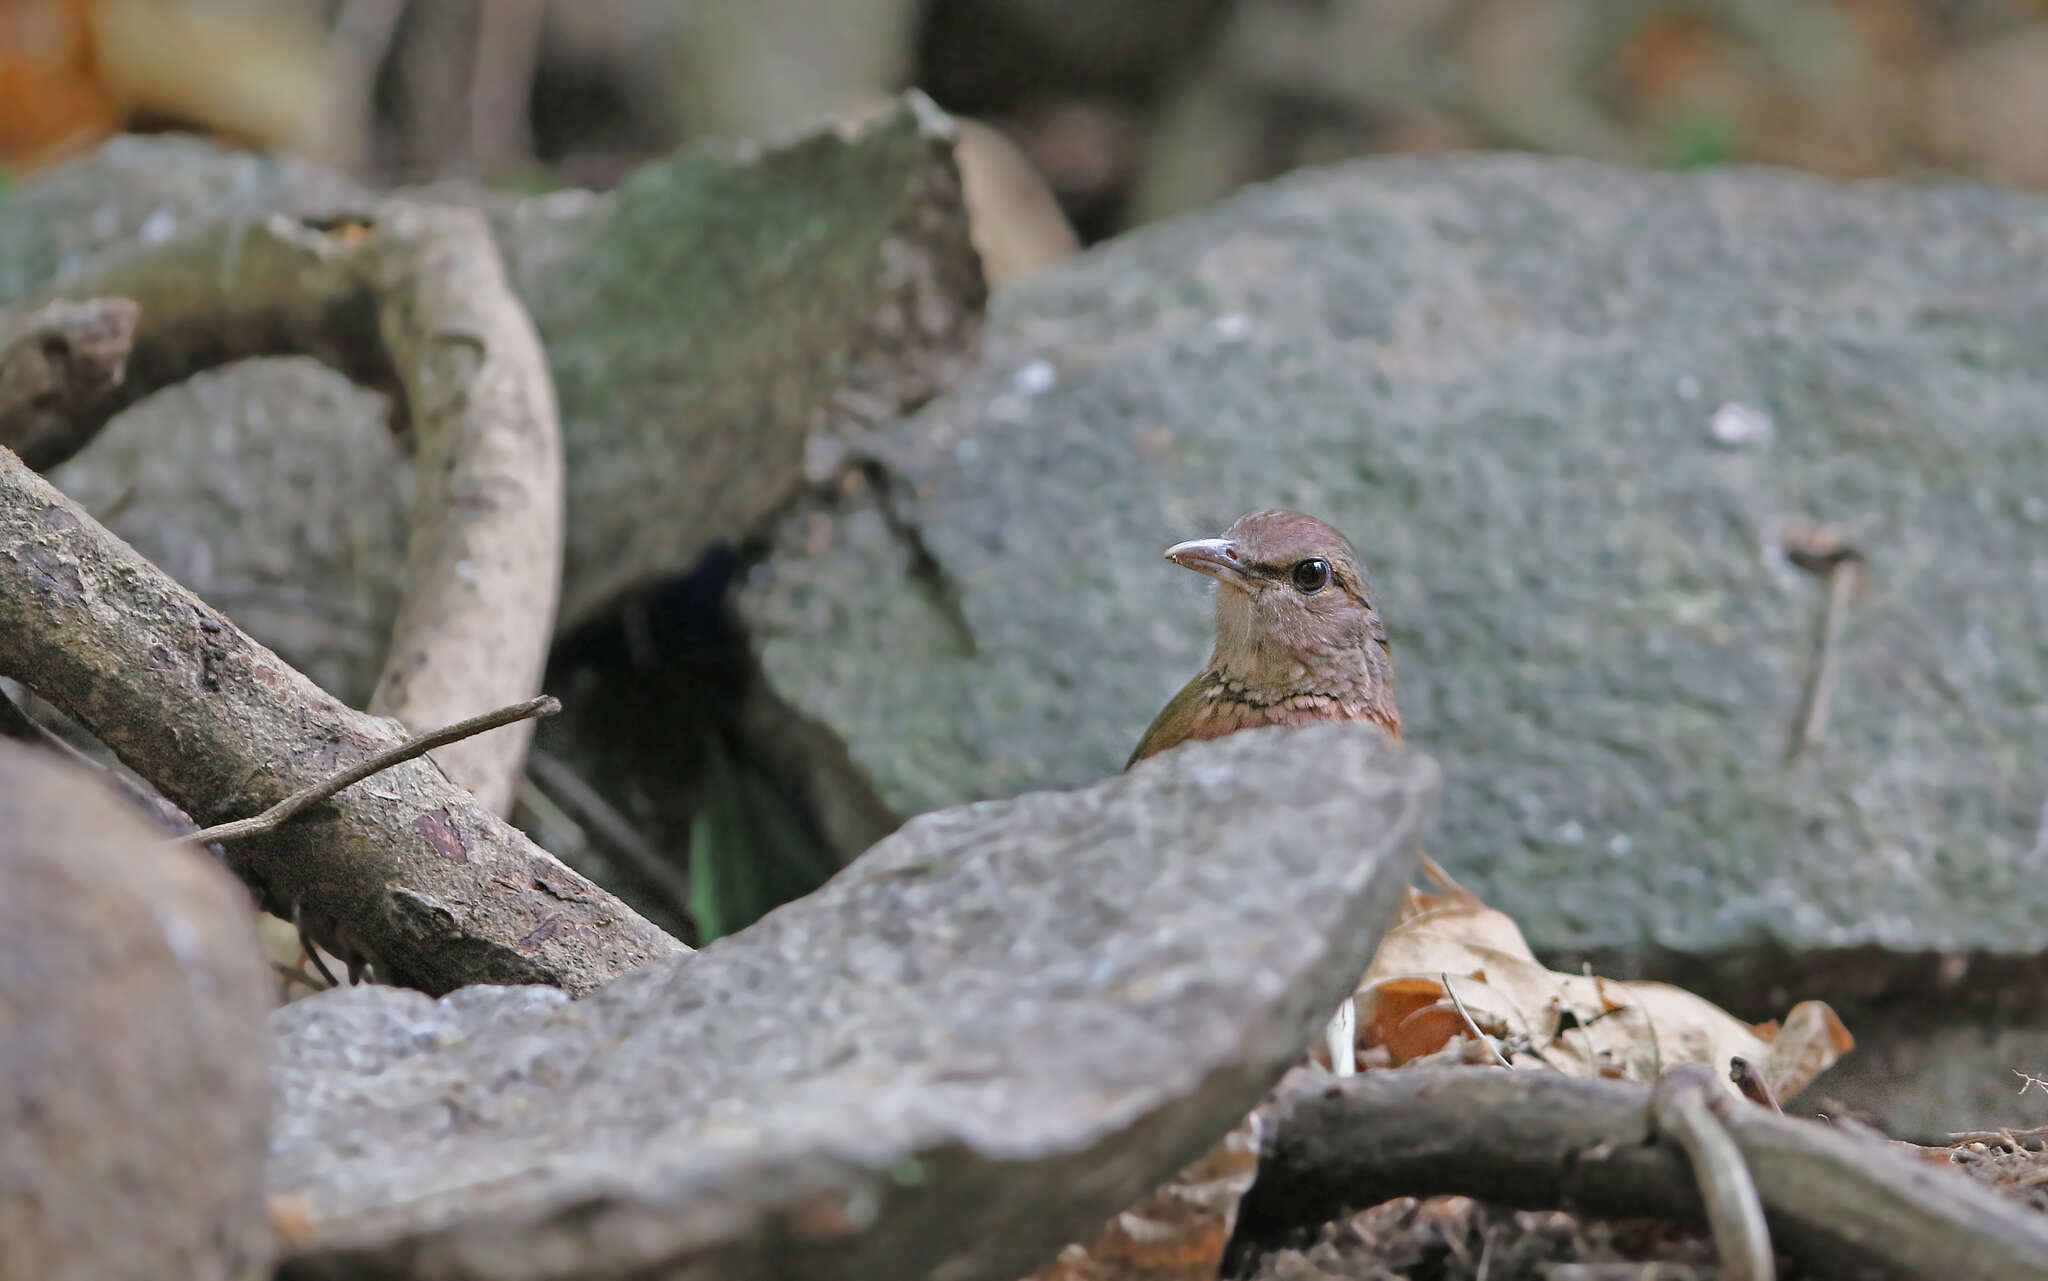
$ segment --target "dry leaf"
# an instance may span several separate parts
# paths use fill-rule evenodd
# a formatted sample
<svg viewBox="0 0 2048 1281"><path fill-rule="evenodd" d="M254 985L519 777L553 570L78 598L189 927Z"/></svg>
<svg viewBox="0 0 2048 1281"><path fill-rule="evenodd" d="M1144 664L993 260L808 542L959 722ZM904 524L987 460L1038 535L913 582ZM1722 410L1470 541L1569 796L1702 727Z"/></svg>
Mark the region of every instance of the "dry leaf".
<svg viewBox="0 0 2048 1281"><path fill-rule="evenodd" d="M1551 971L1537 961L1511 918L1486 906L1431 862L1427 870L1439 889L1431 893L1412 891L1357 991L1360 1050L1380 1049L1392 1067L1448 1054L1468 1061L1493 1057L1474 1032L1490 1039L1514 1066L1544 1066L1575 1076L1651 1080L1676 1063L1706 1063L1725 1081L1731 1057L1749 1058L1779 1098L1794 1095L1854 1044L1832 1009L1814 1000L1793 1008L1783 1026L1746 1024L1691 993L1663 983L1617 981ZM1464 1041L1486 1051L1475 1057Z"/></svg>
<svg viewBox="0 0 2048 1281"><path fill-rule="evenodd" d="M1108 1222L1085 1242L1071 1244L1027 1281L1214 1281L1235 1223L1238 1207L1256 1174L1260 1145L1257 1113L1248 1116L1205 1155L1181 1171L1178 1176Z"/></svg>

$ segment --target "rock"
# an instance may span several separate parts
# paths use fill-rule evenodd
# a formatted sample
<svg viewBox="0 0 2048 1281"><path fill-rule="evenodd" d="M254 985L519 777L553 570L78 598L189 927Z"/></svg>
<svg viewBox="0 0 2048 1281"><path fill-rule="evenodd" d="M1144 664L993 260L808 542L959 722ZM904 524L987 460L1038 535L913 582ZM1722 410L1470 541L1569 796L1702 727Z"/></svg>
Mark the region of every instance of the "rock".
<svg viewBox="0 0 2048 1281"><path fill-rule="evenodd" d="M818 132L779 146L689 150L640 171L609 195L573 191L516 199L443 184L414 195L482 205L548 351L562 416L569 520L561 627L587 622L633 590L689 570L711 546L744 538L813 474L826 475L871 426L926 401L959 373L978 343L984 293L953 157L953 123L914 94L857 132ZM395 608L403 536L385 533L401 482L388 445L361 442L385 434L381 402L306 362L287 375L252 362L211 375L206 392L138 404L52 479L101 510L117 533L230 612L301 670L337 674L328 689L358 706L372 687ZM302 161L273 162L187 140L120 139L88 159L24 186L0 206L0 301L14 302L77 271L98 252L144 250L212 217L364 208L368 192ZM282 423L277 445L242 449L249 427ZM337 484L298 484L320 447ZM223 508L218 497L266 487L277 499ZM279 576L279 549L308 551Z"/></svg>
<svg viewBox="0 0 2048 1281"><path fill-rule="evenodd" d="M369 193L352 179L289 155L267 156L222 147L187 136L116 137L88 156L12 188L0 208L0 301L11 302L74 274L95 256L117 248L150 246L189 230L195 220L255 216L274 211L309 212L361 206Z"/></svg>
<svg viewBox="0 0 2048 1281"><path fill-rule="evenodd" d="M290 1277L608 1278L684 1269L693 1277L922 1276L1013 1281L1201 1151L1235 1122L1303 1048L1365 965L1411 872L1438 781L1435 765L1356 725L1293 731L1256 731L1186 748L1083 790L989 802L914 819L819 891L676 963L654 962L578 1003L508 989L460 991L440 1001L383 987L330 992L279 1010L271 1191L306 1215Z"/></svg>
<svg viewBox="0 0 2048 1281"><path fill-rule="evenodd" d="M1310 510L1350 532L1379 580L1409 738L1444 763L1448 789L1433 853L1549 955L1590 955L1608 972L1688 975L1711 996L1756 1010L1759 971L1806 997L1804 960L1871 947L1878 987L1923 983L1925 954L1958 950L2033 957L2048 949L2044 781L2048 776L2048 467L2038 428L2048 344L2048 203L1964 187L1856 186L1769 172L1640 173L1563 160L1500 156L1367 161L1294 176L1184 221L1137 233L998 295L981 370L878 442L879 485L813 500L786 518L739 595L772 690L843 742L855 771L899 814L1092 778L1113 769L1210 645L1205 583L1160 561L1160 550L1266 504ZM1848 605L1826 739L1796 766L1784 765L1827 589L1780 550L1809 522L1831 526L1868 557L1868 587ZM1729 404L1767 415L1775 430L1724 444L1712 424Z"/></svg>
<svg viewBox="0 0 2048 1281"><path fill-rule="evenodd" d="M204 853L167 846L112 788L43 750L0 739L0 881L0 1083L0 1276L56 1281L252 1280L267 1275L272 1248L262 1192L266 1138L269 986L246 893Z"/></svg>
<svg viewBox="0 0 2048 1281"><path fill-rule="evenodd" d="M587 620L628 591L688 570L711 546L745 537L799 488L809 459L844 452L844 441L932 398L959 375L977 348L985 293L952 156L953 125L915 95L858 134L816 133L770 150L691 150L635 173L612 196L558 195L522 203L494 220L515 287L530 308L550 358L564 425L568 518L562 620L565 627Z"/></svg>
<svg viewBox="0 0 2048 1281"><path fill-rule="evenodd" d="M385 400L308 357L256 360L206 372L150 397L117 416L81 456L53 470L52 480L162 568L281 654L294 654L306 675L328 691L346 691L355 706L365 703L385 654L398 607L406 536L412 474L384 420Z"/></svg>

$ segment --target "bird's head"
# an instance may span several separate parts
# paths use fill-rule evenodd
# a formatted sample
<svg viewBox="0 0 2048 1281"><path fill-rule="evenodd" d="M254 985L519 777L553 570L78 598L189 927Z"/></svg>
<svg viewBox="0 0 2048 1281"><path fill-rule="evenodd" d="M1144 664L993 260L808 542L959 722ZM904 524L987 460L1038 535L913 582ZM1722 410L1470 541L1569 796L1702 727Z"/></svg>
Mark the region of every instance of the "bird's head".
<svg viewBox="0 0 2048 1281"><path fill-rule="evenodd" d="M1216 647L1212 668L1255 689L1282 692L1300 690L1377 695L1391 692L1391 653L1365 570L1349 540L1326 522L1295 511L1269 509L1242 516L1219 537L1182 542L1166 550L1166 559L1216 580Z"/></svg>

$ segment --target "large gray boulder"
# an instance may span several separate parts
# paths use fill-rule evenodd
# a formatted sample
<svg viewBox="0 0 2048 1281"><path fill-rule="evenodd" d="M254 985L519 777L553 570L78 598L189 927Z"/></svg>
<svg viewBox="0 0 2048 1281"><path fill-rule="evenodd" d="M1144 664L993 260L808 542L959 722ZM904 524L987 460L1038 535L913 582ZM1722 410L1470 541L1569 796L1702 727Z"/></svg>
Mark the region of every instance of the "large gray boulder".
<svg viewBox="0 0 2048 1281"><path fill-rule="evenodd" d="M1349 531L1377 576L1410 740L1444 763L1446 800L1431 850L1462 880L1515 917L1541 952L1685 977L1761 1015L1776 986L1821 997L1819 962L1869 949L1852 980L1862 993L1935 979L1926 954L1974 950L2030 958L2048 946L2048 447L2048 202L1972 189L1836 184L1777 172L1650 175L1561 160L1503 157L1374 160L1295 176L1183 221L1139 233L997 297L982 370L879 443L877 485L813 501L786 519L740 597L769 684L844 744L852 767L900 814L1088 778L1116 768L1157 708L1197 669L1210 644L1206 584L1160 560L1161 549L1267 504L1301 507ZM1784 764L1828 590L1782 550L1809 522L1828 525L1868 558L1868 583L1840 630L1828 733L1799 765Z"/></svg>
<svg viewBox="0 0 2048 1281"><path fill-rule="evenodd" d="M821 890L690 956L648 965L577 1004L538 989L468 989L440 1000L384 987L331 992L281 1009L270 1190L303 1224L285 1275L518 1279L821 1276L1013 1280L1174 1172L1234 1125L1303 1048L1365 967L1411 874L1438 784L1437 767L1363 726L1257 731L1183 749L1078 792L1036 794L925 815L875 847Z"/></svg>
<svg viewBox="0 0 2048 1281"><path fill-rule="evenodd" d="M255 937L253 908L244 889L203 851L172 846L107 782L45 750L0 740L0 1018L0 1277L60 1281L252 1281L268 1275L273 1243L263 1195L271 980Z"/></svg>

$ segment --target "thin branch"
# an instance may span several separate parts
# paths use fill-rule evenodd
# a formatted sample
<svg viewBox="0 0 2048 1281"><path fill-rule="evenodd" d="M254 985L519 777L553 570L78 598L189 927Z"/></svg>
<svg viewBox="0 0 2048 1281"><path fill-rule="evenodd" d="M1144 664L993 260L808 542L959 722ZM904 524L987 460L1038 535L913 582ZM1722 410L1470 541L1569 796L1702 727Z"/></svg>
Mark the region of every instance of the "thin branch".
<svg viewBox="0 0 2048 1281"><path fill-rule="evenodd" d="M1951 1132L1948 1136L1952 1146L1976 1142L2007 1142L2019 1147L2024 1140L2048 1137L2048 1124L2024 1129L1974 1130Z"/></svg>
<svg viewBox="0 0 2048 1281"><path fill-rule="evenodd" d="M1715 1100L1724 1098L1708 1070L1698 1065L1684 1065L1658 1079L1651 1093L1651 1111L1659 1131L1674 1138L1689 1157L1720 1259L1724 1281L1775 1281L1775 1261L1761 1202L1741 1152L1715 1112Z"/></svg>
<svg viewBox="0 0 2048 1281"><path fill-rule="evenodd" d="M1865 559L1861 552L1842 543L1832 531L1821 529L1799 530L1786 548L1790 563L1823 579L1829 591L1814 645L1814 655L1802 698L1802 704L1785 757L1787 765L1799 761L1824 739L1837 674L1840 640L1850 601L1862 587Z"/></svg>
<svg viewBox="0 0 2048 1281"><path fill-rule="evenodd" d="M509 724L555 714L562 707L554 696L544 695L454 723L378 753L357 764L295 792L255 816L226 822L202 829L182 839L194 844L226 843L272 832L302 811L371 776L418 757L434 749Z"/></svg>
<svg viewBox="0 0 2048 1281"><path fill-rule="evenodd" d="M1241 1207L1229 1263L1240 1267L1262 1251L1357 1208L1405 1196L1462 1195L1523 1209L1569 1209L1606 1218L1656 1217L1703 1223L1708 1218L1695 1174L1675 1136L1649 1124L1652 1085L1637 1082L1573 1079L1554 1072L1410 1067L1337 1080L1319 1072L1295 1072L1262 1114L1269 1120L1259 1175ZM1930 1281L2048 1281L2048 1219L1955 1171L1898 1150L1896 1145L1758 1107L1731 1107L1715 1118L1741 1156L1775 1237L1788 1253L1843 1275L1866 1263L1882 1263L1891 1275Z"/></svg>

